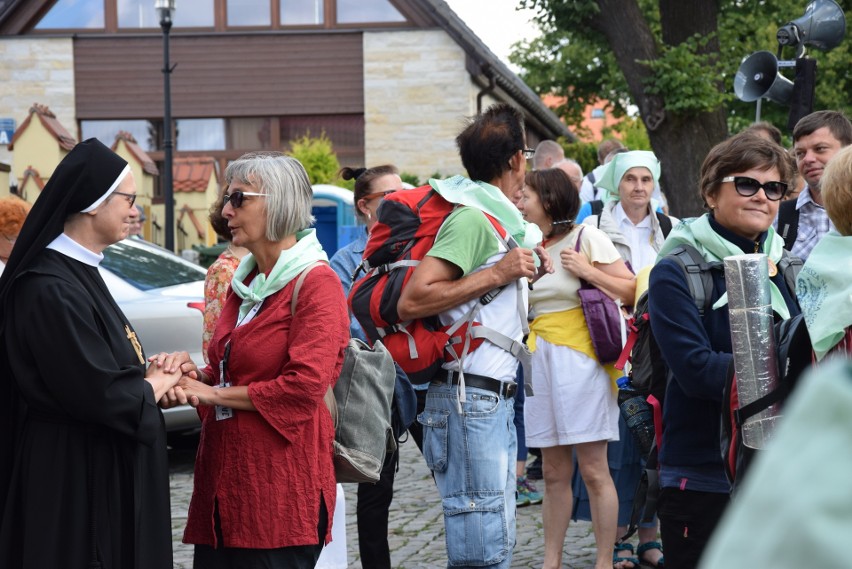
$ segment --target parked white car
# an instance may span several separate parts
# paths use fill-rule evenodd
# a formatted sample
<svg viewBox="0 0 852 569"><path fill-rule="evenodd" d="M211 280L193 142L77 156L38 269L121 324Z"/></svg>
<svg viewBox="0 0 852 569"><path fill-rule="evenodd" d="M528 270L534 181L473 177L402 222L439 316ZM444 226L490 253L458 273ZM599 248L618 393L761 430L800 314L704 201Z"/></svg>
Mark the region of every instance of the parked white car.
<svg viewBox="0 0 852 569"><path fill-rule="evenodd" d="M205 269L164 249L139 239L129 238L106 248L101 266L101 273L111 293L134 328L147 356L160 352L187 351L195 362L202 364L202 340ZM163 411L168 432L188 432L199 428L200 424L195 409L188 406L181 406Z"/></svg>

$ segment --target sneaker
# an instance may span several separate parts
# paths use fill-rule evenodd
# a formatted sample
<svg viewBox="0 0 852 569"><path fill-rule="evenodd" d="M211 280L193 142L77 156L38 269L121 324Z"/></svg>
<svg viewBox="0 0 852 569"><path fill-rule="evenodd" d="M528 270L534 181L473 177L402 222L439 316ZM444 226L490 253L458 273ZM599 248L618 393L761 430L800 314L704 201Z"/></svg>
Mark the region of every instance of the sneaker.
<svg viewBox="0 0 852 569"><path fill-rule="evenodd" d="M530 500L528 496L520 492L520 485L516 493L516 508L519 508L527 506L531 504Z"/></svg>
<svg viewBox="0 0 852 569"><path fill-rule="evenodd" d="M530 505L537 505L542 503L543 499L542 494L538 492L534 485L528 480L526 476L517 477L517 495L519 500L522 495L527 499Z"/></svg>
<svg viewBox="0 0 852 569"><path fill-rule="evenodd" d="M526 468L526 477L530 480L540 480L543 478L542 473L542 458L538 455Z"/></svg>

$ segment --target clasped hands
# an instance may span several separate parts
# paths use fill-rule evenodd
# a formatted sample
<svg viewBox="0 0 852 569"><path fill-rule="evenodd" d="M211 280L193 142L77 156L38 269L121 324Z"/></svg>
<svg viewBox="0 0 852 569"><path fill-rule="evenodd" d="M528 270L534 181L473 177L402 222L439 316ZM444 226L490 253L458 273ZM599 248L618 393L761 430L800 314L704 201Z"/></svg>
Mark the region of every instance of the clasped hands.
<svg viewBox="0 0 852 569"><path fill-rule="evenodd" d="M553 273L553 261L547 250L540 246L536 246L533 250L518 247L511 249L494 267L499 273L501 282L507 283L520 278L527 278L531 284L546 274ZM534 253L539 257L540 263L537 268L535 264Z"/></svg>
<svg viewBox="0 0 852 569"><path fill-rule="evenodd" d="M150 363L149 370L154 369L178 378L158 401L160 408L167 409L186 404L196 407L200 405L211 405L215 387L211 385L211 379L199 369L186 352L180 352L166 353L162 352L148 358Z"/></svg>

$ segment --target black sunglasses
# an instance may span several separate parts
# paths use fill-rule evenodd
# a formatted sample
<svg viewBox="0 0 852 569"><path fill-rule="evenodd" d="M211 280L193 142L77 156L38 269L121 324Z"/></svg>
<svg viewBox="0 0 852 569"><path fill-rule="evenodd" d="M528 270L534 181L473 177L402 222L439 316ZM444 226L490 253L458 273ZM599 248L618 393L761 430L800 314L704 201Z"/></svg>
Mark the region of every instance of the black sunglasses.
<svg viewBox="0 0 852 569"><path fill-rule="evenodd" d="M733 182L736 190L738 194L744 197L750 197L754 195L762 188L768 200L777 201L781 199L786 195L788 188L787 184L779 181L770 181L761 184L758 180L749 177L741 176L729 176L721 179L721 182Z"/></svg>
<svg viewBox="0 0 852 569"><path fill-rule="evenodd" d="M246 196L264 196L268 194L248 192L237 190L223 195L223 207L230 202L233 208L236 209L240 208Z"/></svg>
<svg viewBox="0 0 852 569"><path fill-rule="evenodd" d="M129 203L130 206L132 207L135 203L137 196L136 194L125 193L125 192L114 191L112 192L114 195L118 195L126 198Z"/></svg>
<svg viewBox="0 0 852 569"><path fill-rule="evenodd" d="M523 148L522 151L525 159L531 159L534 155L536 150L528 148Z"/></svg>

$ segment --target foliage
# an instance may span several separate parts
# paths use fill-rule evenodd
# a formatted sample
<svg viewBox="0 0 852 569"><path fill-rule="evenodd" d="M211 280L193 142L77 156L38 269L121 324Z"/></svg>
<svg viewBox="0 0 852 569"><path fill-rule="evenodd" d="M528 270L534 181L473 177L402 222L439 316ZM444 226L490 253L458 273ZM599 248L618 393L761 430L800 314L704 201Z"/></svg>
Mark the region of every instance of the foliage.
<svg viewBox="0 0 852 569"><path fill-rule="evenodd" d="M652 71L652 78L645 83L647 93L665 96L667 110L679 114L711 112L733 97L714 88L708 89L708 77L719 77L725 72L715 54L704 53L712 36L701 37L696 35L676 46L662 45L658 59L645 62Z"/></svg>
<svg viewBox="0 0 852 569"><path fill-rule="evenodd" d="M595 143L579 141L571 143L567 143L564 139L560 139L559 141L563 147L564 151L566 157L577 161L582 169L584 174L589 172L598 165L597 156L597 146Z"/></svg>
<svg viewBox="0 0 852 569"><path fill-rule="evenodd" d="M612 127L610 128L619 135L614 138L621 140L624 145L631 150L652 150L647 131L641 119L636 117L627 117ZM605 129L603 134L605 138L610 136L609 129Z"/></svg>
<svg viewBox="0 0 852 569"><path fill-rule="evenodd" d="M410 184L415 187L419 187L421 184L419 177L415 174L404 172L400 173L401 180L405 183Z"/></svg>
<svg viewBox="0 0 852 569"><path fill-rule="evenodd" d="M730 130L736 133L755 119L755 104L738 101L733 94L733 80L743 58L756 51L765 50L776 53L778 46L775 34L779 27L803 14L806 0L719 0L718 27L716 36L692 37L678 45L665 45L660 27L659 2L652 0L639 0L638 4L657 43L657 59L645 62L654 74L646 85L647 93L664 95L666 110L685 119L720 107L726 110ZM595 19L599 14L598 2L594 0L519 0L519 6L537 10L537 22L542 32L541 37L515 45L510 61L522 69L521 78L536 91L565 96L567 101L555 110L573 130L581 124L585 106L604 99L616 116L624 115L630 105L636 104L627 88L627 83L604 36L595 27ZM826 53L811 49L806 54L818 61L817 83L814 109L838 109L850 114L850 94L852 90L851 43L848 36L841 45ZM788 108L768 101L763 101L761 118L786 131ZM706 52L707 43L717 38L720 48L717 60ZM788 60L796 57L793 48L784 48L781 58ZM848 12L852 5L852 0L838 0L838 4ZM631 34L636 23L625 22L624 34ZM788 70L781 73L792 80L794 75Z"/></svg>
<svg viewBox="0 0 852 569"><path fill-rule="evenodd" d="M319 137L312 137L310 131L302 136L289 142L290 151L287 153L301 162L307 173L311 184L332 184L341 185L337 174L340 169L340 163L333 149L332 143L323 130Z"/></svg>

